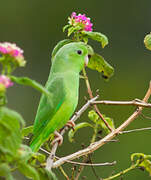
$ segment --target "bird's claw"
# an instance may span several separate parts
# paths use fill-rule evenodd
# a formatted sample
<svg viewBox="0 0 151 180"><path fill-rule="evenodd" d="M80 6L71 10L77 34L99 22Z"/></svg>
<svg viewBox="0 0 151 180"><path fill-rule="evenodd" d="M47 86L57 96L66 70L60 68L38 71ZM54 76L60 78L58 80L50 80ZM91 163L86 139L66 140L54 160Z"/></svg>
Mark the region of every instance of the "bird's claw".
<svg viewBox="0 0 151 180"><path fill-rule="evenodd" d="M53 140L51 144L54 145L57 141L59 145L62 145L63 141L63 136L59 133L56 131L54 132L55 136L55 139Z"/></svg>
<svg viewBox="0 0 151 180"><path fill-rule="evenodd" d="M75 125L74 121L71 120L67 122L66 125L68 127L72 128L74 130Z"/></svg>

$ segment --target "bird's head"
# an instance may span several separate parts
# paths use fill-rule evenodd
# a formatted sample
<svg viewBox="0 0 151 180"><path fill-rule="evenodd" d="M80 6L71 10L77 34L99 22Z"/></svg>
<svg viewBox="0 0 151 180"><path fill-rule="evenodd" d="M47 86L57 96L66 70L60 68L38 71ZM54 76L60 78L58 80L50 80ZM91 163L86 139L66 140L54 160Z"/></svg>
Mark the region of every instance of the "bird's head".
<svg viewBox="0 0 151 180"><path fill-rule="evenodd" d="M66 70L73 70L77 72L80 72L84 66L85 65L89 64L88 63L89 58L88 57L88 48L86 44L81 42L73 42L68 44L67 44L60 48L56 54L53 61L58 61L54 63L56 64L56 63L60 66L62 66L62 68L69 68Z"/></svg>

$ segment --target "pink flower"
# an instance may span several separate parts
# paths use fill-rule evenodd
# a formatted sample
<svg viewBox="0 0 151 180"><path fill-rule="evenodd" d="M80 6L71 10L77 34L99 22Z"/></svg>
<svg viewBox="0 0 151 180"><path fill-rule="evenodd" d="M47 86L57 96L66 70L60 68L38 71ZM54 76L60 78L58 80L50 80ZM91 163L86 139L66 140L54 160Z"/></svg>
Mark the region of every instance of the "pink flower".
<svg viewBox="0 0 151 180"><path fill-rule="evenodd" d="M83 27L83 30L88 31L92 31L93 29L92 28L93 24L91 23L90 18L86 17L86 16L84 13L83 15L81 14L76 15L76 14L74 11L71 15L71 17L69 23L73 25L73 26L80 25Z"/></svg>
<svg viewBox="0 0 151 180"><path fill-rule="evenodd" d="M5 43L0 43L0 53L4 54L8 54L14 57L21 56L23 56L23 50L16 46L16 44L14 44L7 42L3 42Z"/></svg>
<svg viewBox="0 0 151 180"><path fill-rule="evenodd" d="M2 42L4 43L0 43L0 54L5 56L8 57L8 56L13 58L11 59L14 60L15 63L16 61L19 66L24 66L26 62L25 62L23 54L23 50L17 46L15 45L17 44L6 42Z"/></svg>
<svg viewBox="0 0 151 180"><path fill-rule="evenodd" d="M74 12L71 14L71 18L74 18L76 15L76 13Z"/></svg>
<svg viewBox="0 0 151 180"><path fill-rule="evenodd" d="M3 84L5 87L6 88L13 86L13 82L11 82L11 81L8 77L4 75L0 75L0 84Z"/></svg>

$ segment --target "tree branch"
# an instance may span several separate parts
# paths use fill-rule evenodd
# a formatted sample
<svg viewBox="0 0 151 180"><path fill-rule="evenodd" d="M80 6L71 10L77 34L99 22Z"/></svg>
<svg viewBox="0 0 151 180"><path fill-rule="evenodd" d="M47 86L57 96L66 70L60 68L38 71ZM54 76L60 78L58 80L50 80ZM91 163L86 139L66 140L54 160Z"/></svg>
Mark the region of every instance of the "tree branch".
<svg viewBox="0 0 151 180"><path fill-rule="evenodd" d="M133 121L141 114L143 107L138 107L136 111L122 124L116 129L102 139L92 144L86 148L82 150L76 152L72 154L65 157L60 158L60 159L55 162L54 163L52 167L55 168L63 164L68 160L72 160L88 154L93 152L105 144L106 144L106 141L108 141L112 139L116 136L124 129ZM147 103L148 100L151 94L151 81L149 87L149 88L143 100L143 102Z"/></svg>
<svg viewBox="0 0 151 180"><path fill-rule="evenodd" d="M99 163L93 163L95 164L89 163L78 162L67 160L66 162L77 165L88 166L112 166L116 164L116 161L111 162ZM51 153L46 150L42 148L39 149L49 155L51 155ZM55 156L56 159L61 159L59 157Z"/></svg>
<svg viewBox="0 0 151 180"><path fill-rule="evenodd" d="M99 163L91 163L77 162L68 160L67 162L66 160L66 162L77 165L88 166L112 166L116 164L116 161L111 162ZM58 159L61 159L57 157L55 157Z"/></svg>

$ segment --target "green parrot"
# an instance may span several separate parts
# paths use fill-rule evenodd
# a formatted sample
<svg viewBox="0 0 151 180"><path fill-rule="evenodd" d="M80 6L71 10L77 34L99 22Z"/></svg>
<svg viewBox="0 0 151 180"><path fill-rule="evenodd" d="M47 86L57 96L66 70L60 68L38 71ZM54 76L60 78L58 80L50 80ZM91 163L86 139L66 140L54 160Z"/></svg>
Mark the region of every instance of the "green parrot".
<svg viewBox="0 0 151 180"><path fill-rule="evenodd" d="M35 119L33 133L33 137L30 146L33 152L37 152L42 144L57 130L61 128L67 123L74 112L76 107L78 103L79 85L79 74L83 67L88 64L88 49L87 45L81 42L74 42L67 44L60 48L57 52L53 58L51 70L45 87L50 93L52 97L49 98L42 94L40 101Z"/></svg>

